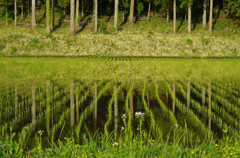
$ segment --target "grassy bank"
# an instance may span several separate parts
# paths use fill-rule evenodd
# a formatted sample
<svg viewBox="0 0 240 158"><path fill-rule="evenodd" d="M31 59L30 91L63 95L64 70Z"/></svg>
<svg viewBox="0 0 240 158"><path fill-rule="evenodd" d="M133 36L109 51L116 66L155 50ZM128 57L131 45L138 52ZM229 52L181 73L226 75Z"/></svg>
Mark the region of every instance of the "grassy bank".
<svg viewBox="0 0 240 158"><path fill-rule="evenodd" d="M38 23L37 27L32 29L30 25L19 25L18 27L14 27L12 22L10 26L5 26L3 22L0 28L0 54L3 55L82 55L105 56L202 56L239 56L240 49L239 45L240 37L239 27L238 21L234 21L227 19L225 19L223 13L220 13L220 17L213 22L213 32L211 35L208 31L208 26L203 29L201 23L193 22L192 27L192 34L187 34L187 22L177 20L177 34L172 34L172 22L167 23L166 18L160 18L159 15L152 16L150 21L143 20L137 21L135 25L130 28L128 22L122 24L120 19L120 29L117 35L115 35L113 27L113 17L108 20L108 17L103 17L99 19L99 32L97 33L93 32L93 22L91 24L88 16L84 17L84 20L80 22L80 27L76 29L76 36L73 37L69 36L69 22L65 21L61 26L59 23L60 14L56 14L56 29L50 34L46 34L46 30L44 21ZM30 16L23 21L23 23L30 24ZM39 11L37 19L41 17L44 11Z"/></svg>
<svg viewBox="0 0 240 158"><path fill-rule="evenodd" d="M89 137L84 139L82 144L80 145L74 142L73 138L69 138L65 137L62 141L59 140L56 144L52 144L52 147L48 148L42 148L41 141L34 148L30 150L22 150L19 144L15 142L8 141L2 142L0 140L0 157L63 157L68 158L75 157L79 157L83 158L88 157L133 157L166 158L164 157L177 158L189 157L194 158L211 158L209 157L218 158L240 157L239 149L240 151L240 139L239 135L224 138L221 140L215 140L212 138L205 138L204 142L198 139L194 140L185 134L177 136L172 142L165 141L164 142L160 135L156 140L146 137L141 137L141 135L134 136L134 138L130 138L125 135L117 139L112 135L107 137L102 134L98 134L92 138L89 134ZM188 141L188 146L184 145L183 140Z"/></svg>

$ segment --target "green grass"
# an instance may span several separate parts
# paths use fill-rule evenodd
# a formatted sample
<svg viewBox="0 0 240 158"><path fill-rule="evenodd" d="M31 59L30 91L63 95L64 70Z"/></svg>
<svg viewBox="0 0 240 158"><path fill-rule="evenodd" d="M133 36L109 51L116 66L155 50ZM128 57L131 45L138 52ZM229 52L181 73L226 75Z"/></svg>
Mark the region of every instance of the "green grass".
<svg viewBox="0 0 240 158"><path fill-rule="evenodd" d="M65 137L64 140L60 140L49 148L42 148L41 142L34 148L30 150L23 150L19 148L19 144L15 142L11 141L0 142L0 157L29 157L30 155L33 157L60 157L71 158L78 157L82 158L87 157L133 157L166 158L164 157L177 158L187 157L196 158L194 157L203 158L207 158L214 157L218 158L227 157L225 158L231 157L232 158L240 156L239 149L240 151L240 139L239 134L231 137L227 137L221 140L207 139L206 137L204 141L197 140L193 140L193 147L184 147L179 140L183 137L176 138L173 142L164 141L160 138L155 140L147 137L143 139L138 135L131 139L126 140L124 137L117 139L111 134L108 138L103 134L96 134L94 137L88 136L89 138L83 137L83 144L80 145L76 143L72 137L68 138Z"/></svg>
<svg viewBox="0 0 240 158"><path fill-rule="evenodd" d="M109 22L103 21L108 17L103 17L99 19L99 33L94 33L93 28L88 28L92 23L87 24L86 28L76 27L77 36L71 37L69 35L69 23L64 22L61 27L56 29L49 35L47 35L45 27L30 28L20 27L13 29L13 23L9 26L3 26L1 31L5 34L1 34L0 41L5 47L0 54L10 55L10 48L11 46L15 47L17 51L14 55L28 54L31 55L63 55L67 56L74 55L121 56L187 56L196 56L200 57L213 56L239 56L239 49L240 33L237 24L229 19L217 19L216 23L213 27L213 31L210 35L208 31L208 24L206 28L202 27L201 22L192 28L192 35L187 34L187 26L184 21L181 26L181 21L177 19L177 34L172 34L172 21L166 22L166 18L159 18L156 14L149 21L138 21L133 27L129 27L128 22L124 24L119 19L119 27L121 27L116 36L114 31L112 18ZM29 43L29 39L33 39L36 38L44 44L46 44L43 49L40 45L34 49L26 49L25 46ZM113 42L117 47L111 47ZM24 42L24 46L18 43L20 42ZM56 14L56 19L60 18ZM72 41L70 46L68 41ZM87 20L87 16L83 18ZM84 20L81 24L85 24ZM51 38L52 35L55 38ZM107 43L104 46L103 43ZM135 43L141 41L137 44Z"/></svg>
<svg viewBox="0 0 240 158"><path fill-rule="evenodd" d="M1 57L0 62L0 86L1 119L0 124L1 129L0 140L0 157L31 157L73 157L77 156L82 157L124 157L229 157L239 156L240 144L238 125L239 118L237 114L239 112L237 108L239 95L239 59L225 60L208 59L204 60L194 59L142 59L130 61L115 61L100 59L74 59L68 58L64 59L48 58L9 58ZM191 81L191 93L201 92L198 88L206 87L210 81L212 85L212 123L216 125L212 127L211 135L207 135L208 125L199 114L208 109L201 106L201 101L195 97L191 98L191 107L186 109L186 81ZM72 77L76 81L74 86L79 86L83 95L78 105L84 109L81 113L79 122L73 131L69 123L69 101L70 95L69 84ZM37 86L36 96L38 112L36 128L33 132L33 124L28 120L24 122L25 118L31 116L30 111L21 106L17 119L14 119L15 85L18 85L19 105L24 105L27 101L31 106L32 90L32 84ZM103 110L107 116L102 116L99 111L99 132L91 130L89 117L93 111L94 104L90 96L94 88L92 84L97 80L98 99L104 97L104 102L100 105L98 110ZM50 114L44 110L51 104L43 101L49 101L48 96L49 91L46 90L46 81L51 81L55 86L55 106L54 115L57 120L54 124L50 134L45 130ZM112 108L114 96L110 91L116 82L118 82L119 111L119 126L117 134L113 133L113 113ZM135 93L134 112L142 111L147 113L144 118L135 116L134 121L135 130L131 130L131 116L129 108L129 97L132 89ZM174 115L169 109L171 105L166 102L165 94L168 90L169 97L173 98L172 82L176 83L176 108L178 112ZM221 113L218 113L218 109L222 110L224 106L223 127L221 121ZM206 94L206 106L209 99L209 90ZM145 93L149 94L150 102L149 106ZM125 90L124 99L120 93L122 89ZM42 135L38 134L39 129L45 131ZM76 88L75 95L79 94ZM153 101L154 96L158 102ZM218 100L222 105L216 104ZM31 40L35 43L39 40ZM125 113L127 118L122 117ZM19 120L22 125L18 126ZM118 145L113 146L115 141ZM87 103L83 102L87 99Z"/></svg>

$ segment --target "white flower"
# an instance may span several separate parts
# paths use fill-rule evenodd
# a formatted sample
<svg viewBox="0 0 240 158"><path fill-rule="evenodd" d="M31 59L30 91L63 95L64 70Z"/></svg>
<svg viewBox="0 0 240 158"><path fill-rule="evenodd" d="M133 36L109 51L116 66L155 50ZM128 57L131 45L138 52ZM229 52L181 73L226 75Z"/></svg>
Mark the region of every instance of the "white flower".
<svg viewBox="0 0 240 158"><path fill-rule="evenodd" d="M175 124L176 127L178 127L178 124Z"/></svg>
<svg viewBox="0 0 240 158"><path fill-rule="evenodd" d="M126 114L123 114L122 117L124 119L128 118L127 117Z"/></svg>
<svg viewBox="0 0 240 158"><path fill-rule="evenodd" d="M124 130L124 127L121 127L122 130Z"/></svg>
<svg viewBox="0 0 240 158"><path fill-rule="evenodd" d="M40 130L38 132L41 136L43 132L45 132Z"/></svg>
<svg viewBox="0 0 240 158"><path fill-rule="evenodd" d="M144 118L145 113L143 113L140 111L138 112L136 112L135 115L136 118L140 117Z"/></svg>
<svg viewBox="0 0 240 158"><path fill-rule="evenodd" d="M118 143L116 142L114 142L112 146L118 146Z"/></svg>

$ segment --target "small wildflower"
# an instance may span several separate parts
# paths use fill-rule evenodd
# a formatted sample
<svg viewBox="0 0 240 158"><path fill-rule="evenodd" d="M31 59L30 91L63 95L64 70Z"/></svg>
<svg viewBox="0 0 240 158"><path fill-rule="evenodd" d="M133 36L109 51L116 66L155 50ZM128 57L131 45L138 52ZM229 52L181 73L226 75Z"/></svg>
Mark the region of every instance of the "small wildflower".
<svg viewBox="0 0 240 158"><path fill-rule="evenodd" d="M67 139L65 136L64 139Z"/></svg>
<svg viewBox="0 0 240 158"><path fill-rule="evenodd" d="M135 115L136 118L140 118L138 117L144 118L145 113L143 113L140 111L138 112L136 112Z"/></svg>
<svg viewBox="0 0 240 158"><path fill-rule="evenodd" d="M215 144L216 147L219 145Z"/></svg>
<svg viewBox="0 0 240 158"><path fill-rule="evenodd" d="M177 127L178 127L178 124L173 125Z"/></svg>
<svg viewBox="0 0 240 158"><path fill-rule="evenodd" d="M126 114L123 114L122 117L124 119L128 118L127 117Z"/></svg>
<svg viewBox="0 0 240 158"><path fill-rule="evenodd" d="M192 153L193 154L194 154L193 150Z"/></svg>
<svg viewBox="0 0 240 158"><path fill-rule="evenodd" d="M116 142L114 142L112 146L118 146L118 143Z"/></svg>
<svg viewBox="0 0 240 158"><path fill-rule="evenodd" d="M36 150L36 148L33 149Z"/></svg>
<svg viewBox="0 0 240 158"><path fill-rule="evenodd" d="M124 127L121 127L122 130L124 130Z"/></svg>
<svg viewBox="0 0 240 158"><path fill-rule="evenodd" d="M41 136L43 132L45 132L40 130L38 132Z"/></svg>

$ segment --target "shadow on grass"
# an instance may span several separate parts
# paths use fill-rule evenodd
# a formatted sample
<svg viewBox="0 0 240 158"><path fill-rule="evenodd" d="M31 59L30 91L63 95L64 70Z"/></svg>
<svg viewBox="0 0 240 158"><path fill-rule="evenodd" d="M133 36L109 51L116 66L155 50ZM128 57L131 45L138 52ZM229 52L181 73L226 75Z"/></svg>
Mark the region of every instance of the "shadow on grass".
<svg viewBox="0 0 240 158"><path fill-rule="evenodd" d="M60 14L60 19L58 25L55 27L54 28L52 31L52 32L57 29L61 27L63 23L64 17L63 19L62 11L61 9Z"/></svg>
<svg viewBox="0 0 240 158"><path fill-rule="evenodd" d="M214 32L215 27L214 27L216 24L220 14L220 10L219 8L215 21L213 22L212 29ZM214 18L214 15L213 16Z"/></svg>
<svg viewBox="0 0 240 158"><path fill-rule="evenodd" d="M124 17L124 21L122 22L121 27L127 23L128 19L129 18L125 18L129 16L129 12L127 12Z"/></svg>
<svg viewBox="0 0 240 158"><path fill-rule="evenodd" d="M185 18L185 14L184 13L180 24L177 29L177 31L179 31L182 25Z"/></svg>
<svg viewBox="0 0 240 158"><path fill-rule="evenodd" d="M42 21L46 16L46 10L40 19L37 19L39 20L35 23L41 23Z"/></svg>
<svg viewBox="0 0 240 158"><path fill-rule="evenodd" d="M92 18L88 18L85 23L82 24L82 28L77 31L76 34L78 34L82 32L85 28L91 19ZM85 19L84 18L84 20L85 20Z"/></svg>

